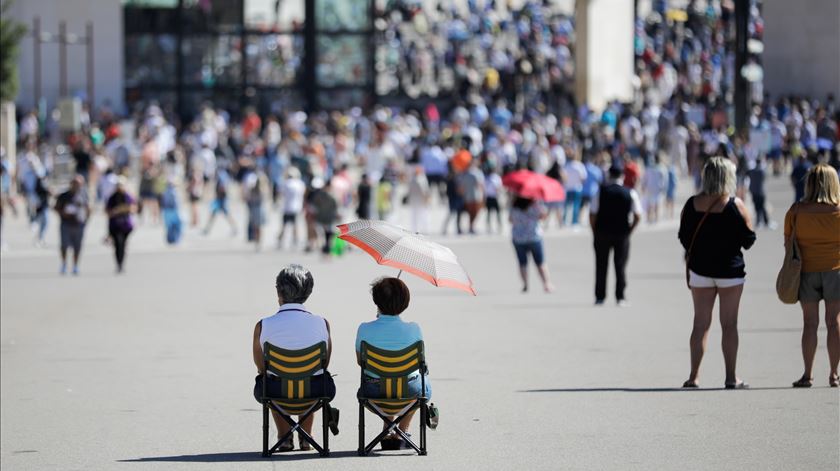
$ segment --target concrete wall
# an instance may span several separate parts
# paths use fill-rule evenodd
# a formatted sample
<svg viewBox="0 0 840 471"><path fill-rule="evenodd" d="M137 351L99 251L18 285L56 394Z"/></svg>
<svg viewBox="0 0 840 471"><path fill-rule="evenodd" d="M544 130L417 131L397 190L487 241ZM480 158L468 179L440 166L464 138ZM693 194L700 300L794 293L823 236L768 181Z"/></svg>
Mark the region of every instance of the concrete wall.
<svg viewBox="0 0 840 471"><path fill-rule="evenodd" d="M122 6L120 0L16 0L10 10L10 16L27 25L31 33L22 40L19 69L21 87L17 103L23 109L35 107L34 70L34 41L32 36L33 18L40 15L42 31L58 35L59 21L66 20L68 34L84 36L87 21L93 22L94 32L94 85L95 105L99 107L107 98L116 109L121 109L123 102L123 74L124 62ZM41 96L47 99L48 106L56 107L59 97L59 45L55 43L46 43L41 45ZM81 45L67 45L68 93L75 96L86 97L86 47Z"/></svg>
<svg viewBox="0 0 840 471"><path fill-rule="evenodd" d="M610 100L631 101L634 96L632 81L634 74L634 32L633 23L634 19L633 2L629 0L577 0L575 13L576 21L576 43L575 60L576 66L575 91L578 102L588 104L592 109L601 110Z"/></svg>
<svg viewBox="0 0 840 471"><path fill-rule="evenodd" d="M806 95L823 100L828 92L840 96L840 0L764 0L763 14L765 19L765 43L764 54L765 72L764 81L765 89L772 97L792 93Z"/></svg>

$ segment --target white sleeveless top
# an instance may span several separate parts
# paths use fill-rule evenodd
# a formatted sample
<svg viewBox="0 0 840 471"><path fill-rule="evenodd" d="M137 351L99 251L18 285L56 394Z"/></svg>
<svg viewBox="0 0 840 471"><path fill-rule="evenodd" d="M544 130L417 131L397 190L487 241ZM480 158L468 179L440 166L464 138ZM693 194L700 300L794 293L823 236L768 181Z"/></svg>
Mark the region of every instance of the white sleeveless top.
<svg viewBox="0 0 840 471"><path fill-rule="evenodd" d="M260 343L261 349L265 342L284 349L295 350L306 348L321 342L327 342L329 337L325 319L321 317L308 312L302 304L287 303L282 305L275 315L262 319L261 324ZM324 370L320 370L314 374L322 374Z"/></svg>

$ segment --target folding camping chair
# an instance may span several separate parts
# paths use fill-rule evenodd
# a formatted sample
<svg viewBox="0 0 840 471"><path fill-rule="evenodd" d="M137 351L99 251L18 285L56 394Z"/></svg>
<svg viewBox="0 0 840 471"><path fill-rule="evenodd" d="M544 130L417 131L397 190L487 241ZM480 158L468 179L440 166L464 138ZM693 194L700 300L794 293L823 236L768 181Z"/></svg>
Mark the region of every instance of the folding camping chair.
<svg viewBox="0 0 840 471"><path fill-rule="evenodd" d="M302 350L285 350L265 342L263 346L265 372L263 376L263 388L261 400L263 407L263 447L262 456L267 457L276 452L287 439L293 439L294 432L298 431L302 438L312 445L323 456L329 456L329 423L331 412L330 399L326 394L326 384L323 391L310 391L310 378L319 370L323 370L325 375L329 374L325 368L327 352L326 342L322 342ZM291 427L288 433L281 437L274 446L268 448L269 430L269 408L279 414ZM319 409L323 409L323 448L320 444L299 425ZM267 393L268 375L269 371L277 376L271 381L279 381L281 385L281 397L270 397ZM291 416L301 416L300 422L296 422Z"/></svg>
<svg viewBox="0 0 840 471"><path fill-rule="evenodd" d="M358 455L364 456L370 453L377 444L394 431L420 455L426 455L426 429L428 413L428 398L424 397L426 367L424 353L424 343L420 341L403 350L392 351L376 348L363 341L361 345L360 357L361 361L361 379L364 384L366 370L380 376L380 397L359 397L359 444ZM415 444L397 425L408 413L420 408L420 445ZM374 440L365 446L365 409L369 410L385 421L386 427ZM421 379L421 392L419 396L408 395L408 377L419 371ZM395 420L390 420L388 416L394 416Z"/></svg>

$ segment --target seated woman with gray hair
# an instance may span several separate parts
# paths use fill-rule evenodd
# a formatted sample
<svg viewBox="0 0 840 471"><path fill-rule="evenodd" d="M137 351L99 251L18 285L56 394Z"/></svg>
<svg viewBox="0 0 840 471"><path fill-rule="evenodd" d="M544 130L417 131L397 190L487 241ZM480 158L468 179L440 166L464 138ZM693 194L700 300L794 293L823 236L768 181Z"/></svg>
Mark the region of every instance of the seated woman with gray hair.
<svg viewBox="0 0 840 471"><path fill-rule="evenodd" d="M312 274L300 265L292 264L282 269L276 277L276 289L280 308L274 315L264 318L256 324L253 337L253 359L259 373L254 388L254 396L258 401L262 394L264 366L262 345L267 342L277 347L290 350L298 350L323 342L327 343L327 354L326 363L329 364L332 347L329 324L325 319L306 310L303 304L311 294L314 284ZM331 376L322 371L311 378L311 391L321 391L325 386L327 397L335 398L335 385ZM289 431L289 424L272 410L272 413L280 438ZM273 373L269 372L269 380L267 387L269 396L280 397L281 381L271 381ZM312 433L314 414L301 424L306 433ZM291 439L280 446L279 451L290 451L295 449ZM311 449L311 444L299 438L299 448L304 451Z"/></svg>

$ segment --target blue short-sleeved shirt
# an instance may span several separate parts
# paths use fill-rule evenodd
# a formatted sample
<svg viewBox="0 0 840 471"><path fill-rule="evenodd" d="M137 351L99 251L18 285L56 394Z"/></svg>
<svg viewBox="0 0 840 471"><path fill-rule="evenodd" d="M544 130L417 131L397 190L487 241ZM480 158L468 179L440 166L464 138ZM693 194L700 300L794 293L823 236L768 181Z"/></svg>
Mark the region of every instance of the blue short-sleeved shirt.
<svg viewBox="0 0 840 471"><path fill-rule="evenodd" d="M419 325L413 322L405 322L398 316L384 315L380 315L376 320L363 323L358 328L355 347L358 353L361 347L361 342L364 341L375 347L387 350L401 350L423 339Z"/></svg>

